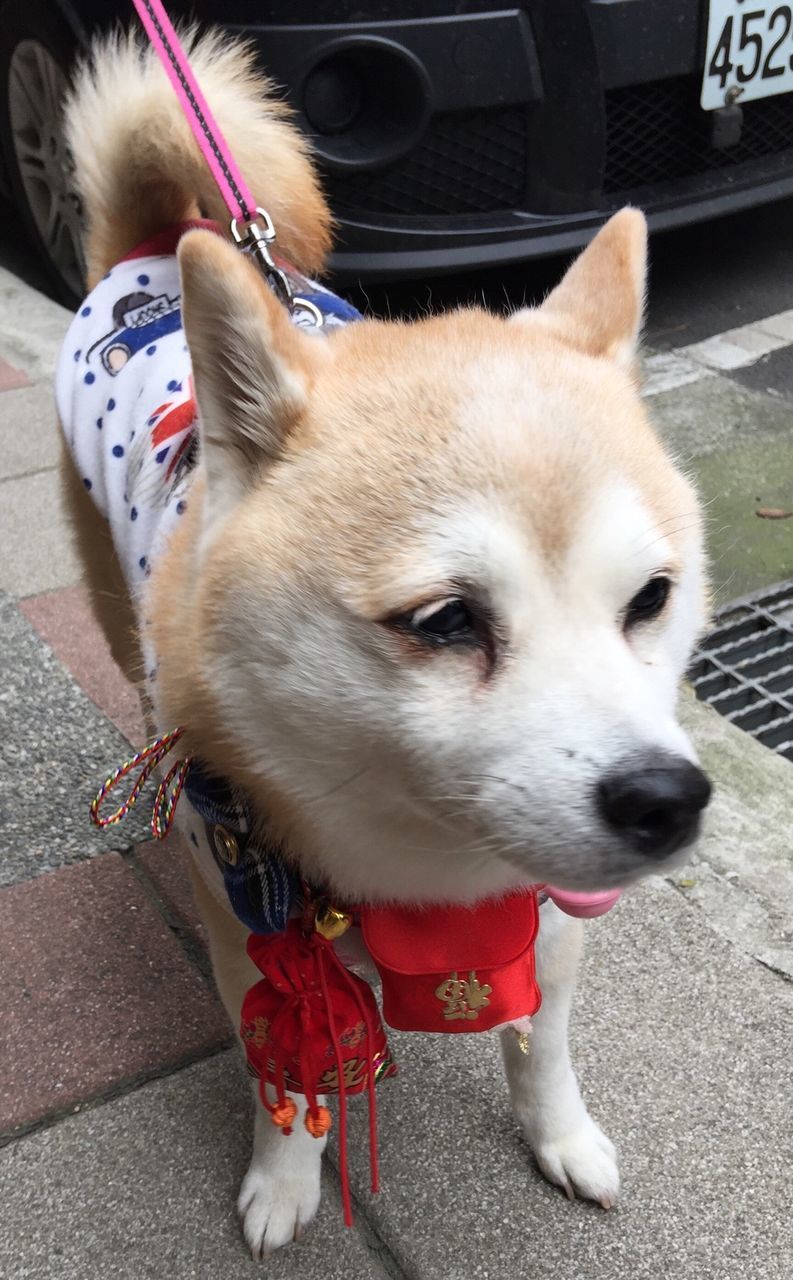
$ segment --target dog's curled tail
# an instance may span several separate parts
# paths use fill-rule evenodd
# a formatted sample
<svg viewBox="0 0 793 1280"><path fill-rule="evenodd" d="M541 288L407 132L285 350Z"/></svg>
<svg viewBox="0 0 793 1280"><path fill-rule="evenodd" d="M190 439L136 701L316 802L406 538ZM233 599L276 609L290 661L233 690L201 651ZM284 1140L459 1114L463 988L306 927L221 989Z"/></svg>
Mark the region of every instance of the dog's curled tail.
<svg viewBox="0 0 793 1280"><path fill-rule="evenodd" d="M100 37L77 69L65 106L65 128L74 159L76 183L86 215L86 252L89 287L133 247L170 225L204 214L228 225L227 212L173 90L155 54L143 36L131 31ZM330 243L330 217L305 141L290 120L289 109L275 99L267 79L256 69L252 47L215 30L200 34L195 26L179 32L197 79L237 163L257 202L270 211L277 229L279 250L298 266L312 273L320 268Z"/></svg>

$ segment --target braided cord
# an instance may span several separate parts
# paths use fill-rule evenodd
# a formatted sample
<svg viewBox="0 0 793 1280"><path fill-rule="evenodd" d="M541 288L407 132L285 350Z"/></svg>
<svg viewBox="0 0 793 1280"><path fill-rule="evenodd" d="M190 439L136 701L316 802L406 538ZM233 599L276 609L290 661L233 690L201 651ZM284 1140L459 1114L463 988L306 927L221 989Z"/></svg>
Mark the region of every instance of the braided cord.
<svg viewBox="0 0 793 1280"><path fill-rule="evenodd" d="M121 822L134 806L152 773L184 734L184 727L180 727L154 740L115 770L104 782L91 803L90 818L94 825L103 829ZM152 811L151 828L155 839L163 840L172 827L176 807L192 763L192 757L188 756L176 762L159 786ZM103 817L99 811L107 796L119 782L137 768L141 768L126 799L112 814Z"/></svg>

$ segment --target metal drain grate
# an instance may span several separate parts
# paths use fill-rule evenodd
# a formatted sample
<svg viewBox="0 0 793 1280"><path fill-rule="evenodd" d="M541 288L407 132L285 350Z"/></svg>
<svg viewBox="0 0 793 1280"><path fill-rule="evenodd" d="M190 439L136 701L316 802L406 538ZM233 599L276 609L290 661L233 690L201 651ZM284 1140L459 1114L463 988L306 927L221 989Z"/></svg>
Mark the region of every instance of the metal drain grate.
<svg viewBox="0 0 793 1280"><path fill-rule="evenodd" d="M697 696L731 721L786 758L793 761L793 581L780 584L729 606L718 615L716 627L706 638L697 653L690 675Z"/></svg>

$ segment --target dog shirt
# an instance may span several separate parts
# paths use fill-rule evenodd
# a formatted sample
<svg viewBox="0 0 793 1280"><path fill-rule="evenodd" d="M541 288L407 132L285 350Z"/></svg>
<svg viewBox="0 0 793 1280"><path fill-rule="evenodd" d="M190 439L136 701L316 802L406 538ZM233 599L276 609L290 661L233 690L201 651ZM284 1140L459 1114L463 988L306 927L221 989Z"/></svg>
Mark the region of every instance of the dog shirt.
<svg viewBox="0 0 793 1280"><path fill-rule="evenodd" d="M173 227L144 243L109 270L80 307L67 332L56 371L56 402L62 429L82 482L110 526L113 542L138 617L148 696L156 710L157 658L147 634L145 588L153 567L187 506L198 446L191 362L182 325L180 283L176 251L180 236L195 226L220 234L222 229L213 222L192 222ZM190 841L205 878L218 900L253 929L283 928L296 888L282 860L247 841L254 824L243 797L204 775L197 766L192 769L179 810L179 826ZM321 313L325 331L359 319L361 313L333 293L279 261L296 295L309 300ZM219 823L239 833L241 857L234 867L219 857L210 834ZM303 313L295 311L297 325Z"/></svg>
<svg viewBox="0 0 793 1280"><path fill-rule="evenodd" d="M179 272L175 253L180 236L192 226L202 225L218 233L221 229L214 223L193 223L175 227L140 246L108 272L83 303L68 330L56 373L56 403L65 437L82 480L102 515L109 521L114 545L133 601L139 609L141 589L187 504L190 479L197 451L196 412L190 358L182 325ZM322 312L324 327L331 328L361 318L357 310L315 282L306 280L287 268L295 292L311 301Z"/></svg>

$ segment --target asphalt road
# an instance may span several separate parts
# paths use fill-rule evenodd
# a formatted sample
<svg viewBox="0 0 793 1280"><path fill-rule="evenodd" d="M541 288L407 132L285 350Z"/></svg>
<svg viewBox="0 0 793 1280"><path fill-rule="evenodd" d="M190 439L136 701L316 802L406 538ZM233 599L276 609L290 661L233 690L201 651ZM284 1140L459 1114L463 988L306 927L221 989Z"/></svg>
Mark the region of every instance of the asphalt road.
<svg viewBox="0 0 793 1280"><path fill-rule="evenodd" d="M793 307L793 201L789 200L692 227L656 235L652 242L647 344L656 349L681 346ZM383 285L371 285L364 290L347 290L359 305L367 305L376 314L411 314L484 299L494 309L541 299L563 271L564 261L557 258L515 267ZM47 279L12 211L0 209L0 264L46 293ZM773 378L769 386L793 397L793 357L771 357Z"/></svg>

